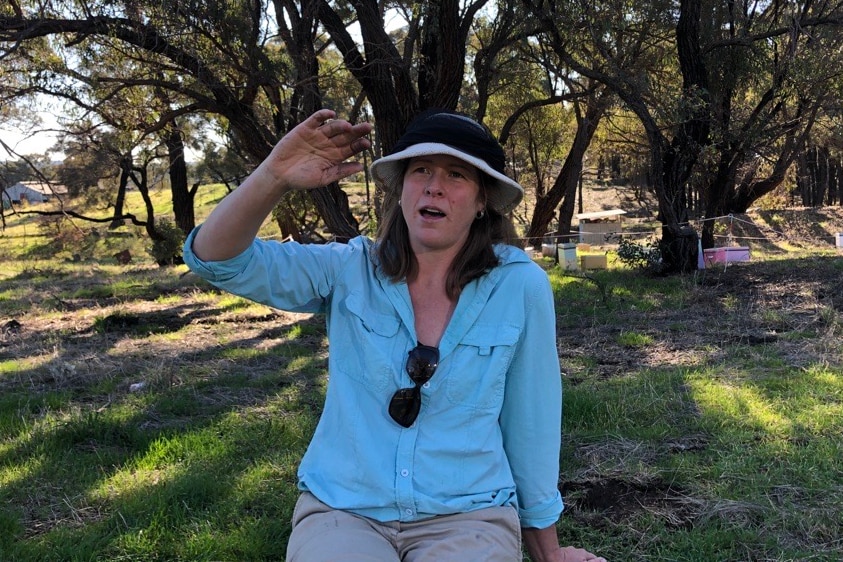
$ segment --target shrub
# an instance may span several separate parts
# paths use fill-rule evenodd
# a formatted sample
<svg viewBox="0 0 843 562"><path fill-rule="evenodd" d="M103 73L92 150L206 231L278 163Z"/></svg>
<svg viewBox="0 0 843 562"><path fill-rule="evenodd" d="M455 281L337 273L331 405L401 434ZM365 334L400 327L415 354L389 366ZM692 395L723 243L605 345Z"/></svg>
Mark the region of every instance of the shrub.
<svg viewBox="0 0 843 562"><path fill-rule="evenodd" d="M171 221L164 219L155 226L156 237L153 241L151 246L147 251L155 260L158 265L162 266L182 263L181 249L185 239L184 233Z"/></svg>
<svg viewBox="0 0 843 562"><path fill-rule="evenodd" d="M651 242L645 245L634 242L622 237L619 242L617 253L619 260L626 265L631 267L640 269L657 270L661 262L661 253L656 242Z"/></svg>

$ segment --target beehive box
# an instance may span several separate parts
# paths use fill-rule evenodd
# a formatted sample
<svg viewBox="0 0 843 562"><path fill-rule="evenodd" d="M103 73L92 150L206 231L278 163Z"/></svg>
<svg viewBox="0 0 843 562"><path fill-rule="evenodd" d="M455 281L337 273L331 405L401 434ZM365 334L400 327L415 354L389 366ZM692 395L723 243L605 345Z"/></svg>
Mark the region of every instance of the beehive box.
<svg viewBox="0 0 843 562"><path fill-rule="evenodd" d="M567 270L575 270L579 268L579 265L577 261L577 248L576 244L571 243L557 244L557 260L561 268Z"/></svg>
<svg viewBox="0 0 843 562"><path fill-rule="evenodd" d="M705 263L708 265L712 264L750 261L750 252L748 247L719 247L704 250Z"/></svg>
<svg viewBox="0 0 843 562"><path fill-rule="evenodd" d="M607 257L604 253L600 255L584 255L580 256L580 265L582 269L607 269Z"/></svg>

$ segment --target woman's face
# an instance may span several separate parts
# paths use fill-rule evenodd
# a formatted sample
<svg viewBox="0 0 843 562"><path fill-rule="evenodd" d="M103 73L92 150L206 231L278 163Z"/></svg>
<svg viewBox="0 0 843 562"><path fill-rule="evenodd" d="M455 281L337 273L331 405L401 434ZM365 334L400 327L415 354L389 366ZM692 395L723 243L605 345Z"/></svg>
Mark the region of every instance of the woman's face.
<svg viewBox="0 0 843 562"><path fill-rule="evenodd" d="M450 251L455 255L465 242L477 213L485 207L480 197L480 173L475 167L457 158L447 155L429 155L410 159L404 177L403 188L400 201L403 215L408 226L411 246L416 254L433 251Z"/></svg>

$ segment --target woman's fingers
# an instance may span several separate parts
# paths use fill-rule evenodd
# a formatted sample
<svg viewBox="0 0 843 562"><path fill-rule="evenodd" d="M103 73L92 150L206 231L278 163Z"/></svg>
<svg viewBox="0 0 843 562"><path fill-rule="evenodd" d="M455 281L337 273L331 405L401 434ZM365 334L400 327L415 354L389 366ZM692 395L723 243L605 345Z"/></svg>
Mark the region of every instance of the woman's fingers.
<svg viewBox="0 0 843 562"><path fill-rule="evenodd" d="M372 127L369 123L365 123L352 124L344 120L328 119L319 127L319 131L329 139L335 147L342 149L347 148L349 152L343 156L343 159L367 149L371 146L371 142L364 137L372 131Z"/></svg>
<svg viewBox="0 0 843 562"><path fill-rule="evenodd" d="M371 146L371 142L366 137L372 130L370 123L361 123L353 125L347 121L335 118L335 111L328 109L322 109L314 113L293 129L276 144L270 156L262 165L279 184L292 189L306 189L320 186L341 179L362 169L360 162L347 161Z"/></svg>

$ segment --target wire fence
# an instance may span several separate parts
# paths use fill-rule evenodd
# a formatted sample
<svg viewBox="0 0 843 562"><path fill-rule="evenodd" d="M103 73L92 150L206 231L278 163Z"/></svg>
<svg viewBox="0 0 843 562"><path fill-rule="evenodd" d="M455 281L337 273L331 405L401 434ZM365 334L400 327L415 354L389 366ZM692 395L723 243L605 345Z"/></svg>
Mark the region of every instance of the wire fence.
<svg viewBox="0 0 843 562"><path fill-rule="evenodd" d="M808 244L816 242L816 237L799 237L733 214L697 219L680 224L679 226L692 226L699 234L705 222L722 221L726 222L727 232L713 234L714 239L725 241L725 246L733 246L742 241L761 241L770 242L773 238L791 243L801 243ZM634 230L620 230L600 233L603 237L604 244L610 245L619 243L621 239L629 239L656 238L662 226L656 226L649 229L638 227ZM524 246L539 247L543 244L553 244L575 242L580 242L583 233L594 237L595 233L576 232L569 234L561 234L549 233L542 237L526 238L520 239ZM744 224L762 233L762 236L751 236L744 233L735 233L735 226ZM831 234L832 242L839 248L843 247L843 232Z"/></svg>

